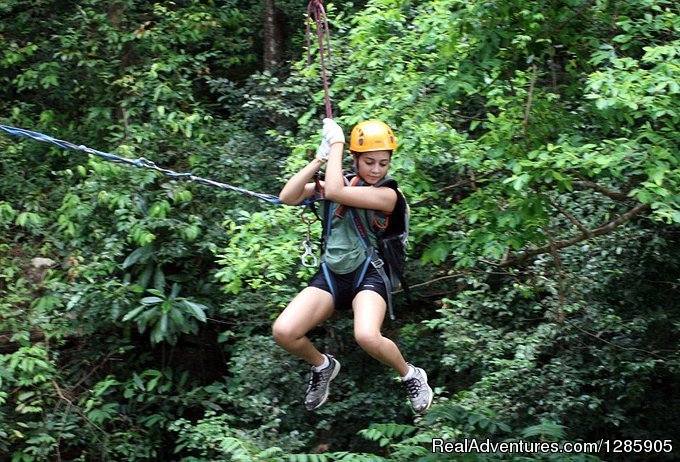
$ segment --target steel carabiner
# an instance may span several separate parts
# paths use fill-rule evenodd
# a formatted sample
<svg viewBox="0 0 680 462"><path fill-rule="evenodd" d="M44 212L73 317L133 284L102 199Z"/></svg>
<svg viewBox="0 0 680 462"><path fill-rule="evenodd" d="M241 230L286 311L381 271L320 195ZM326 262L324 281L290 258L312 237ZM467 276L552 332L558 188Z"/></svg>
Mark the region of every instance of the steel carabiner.
<svg viewBox="0 0 680 462"><path fill-rule="evenodd" d="M316 217L309 221L305 215L306 207L300 214L301 220L307 225L306 238L301 244L305 252L300 257L302 265L307 268L313 268L317 267L319 263L318 258L315 253L315 246L311 240L311 224L317 221Z"/></svg>

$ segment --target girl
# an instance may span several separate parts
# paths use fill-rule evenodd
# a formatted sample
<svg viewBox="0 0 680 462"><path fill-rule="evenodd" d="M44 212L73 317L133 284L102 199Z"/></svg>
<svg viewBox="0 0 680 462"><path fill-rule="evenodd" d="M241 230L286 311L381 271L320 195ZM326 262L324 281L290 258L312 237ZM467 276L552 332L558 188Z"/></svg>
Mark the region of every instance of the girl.
<svg viewBox="0 0 680 462"><path fill-rule="evenodd" d="M380 212L385 216L392 212L397 202L397 191L387 186L374 187L387 175L392 153L397 147L396 139L390 127L381 121L371 120L360 123L351 131L350 146L358 178L369 187L346 184L342 169L342 157L345 139L342 129L331 119L324 119L322 138L316 157L289 180L278 196L284 204L296 205L314 196L325 199L323 207L332 207L332 218L325 245L322 267L310 281L308 287L301 291L278 317L273 326L273 337L280 346L311 365L311 375L305 398L305 405L308 410L318 409L327 400L330 382L336 377L341 365L333 356L319 352L305 335L313 328L328 319L336 309L341 310L352 309L354 317L354 335L357 342L369 355L397 371L402 379L414 410L421 414L431 406L433 393L427 382L425 371L406 362L395 343L381 334L381 327L386 313L388 288L375 267L367 263L366 250L359 237L353 219L357 216L364 216L364 209ZM325 181L320 183L321 192L312 178L327 161ZM373 249L377 239L370 226L364 226Z"/></svg>

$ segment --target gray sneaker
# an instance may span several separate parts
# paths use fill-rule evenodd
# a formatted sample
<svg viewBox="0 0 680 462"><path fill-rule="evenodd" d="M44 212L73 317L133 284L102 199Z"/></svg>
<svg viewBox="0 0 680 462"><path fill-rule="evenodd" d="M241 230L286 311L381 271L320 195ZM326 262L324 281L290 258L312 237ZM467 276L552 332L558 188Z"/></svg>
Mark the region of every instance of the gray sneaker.
<svg viewBox="0 0 680 462"><path fill-rule="evenodd" d="M429 385L428 385L426 372L422 369L411 365L415 370L415 374L411 379L403 381L403 384L406 389L413 408L416 413L421 414L425 412L431 405L433 400L433 392Z"/></svg>
<svg viewBox="0 0 680 462"><path fill-rule="evenodd" d="M318 408L326 402L329 392L329 384L337 375L341 367L339 362L332 355L324 355L329 358L330 364L325 368L318 372L312 368L309 384L305 397L305 407L310 411Z"/></svg>

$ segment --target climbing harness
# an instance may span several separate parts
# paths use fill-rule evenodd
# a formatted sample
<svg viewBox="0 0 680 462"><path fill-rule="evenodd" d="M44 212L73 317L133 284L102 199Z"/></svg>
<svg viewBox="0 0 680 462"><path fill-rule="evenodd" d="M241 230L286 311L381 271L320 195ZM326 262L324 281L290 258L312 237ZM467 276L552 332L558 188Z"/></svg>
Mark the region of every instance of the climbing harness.
<svg viewBox="0 0 680 462"><path fill-rule="evenodd" d="M311 220L305 216L306 208L301 210L300 216L301 220L306 226L306 239L300 244L303 248L304 252L301 258L301 262L304 267L310 268L314 268L318 266L318 259L316 255L316 247L311 240L311 225L319 219L315 215Z"/></svg>

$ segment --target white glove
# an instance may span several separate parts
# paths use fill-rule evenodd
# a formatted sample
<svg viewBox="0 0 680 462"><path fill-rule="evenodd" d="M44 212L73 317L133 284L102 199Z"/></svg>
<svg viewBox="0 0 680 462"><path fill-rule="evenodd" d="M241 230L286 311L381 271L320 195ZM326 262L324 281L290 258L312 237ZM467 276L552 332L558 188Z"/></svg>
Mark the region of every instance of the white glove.
<svg viewBox="0 0 680 462"><path fill-rule="evenodd" d="M330 144L324 139L323 138L317 150L316 157L318 159L324 162L326 162L330 152Z"/></svg>
<svg viewBox="0 0 680 462"><path fill-rule="evenodd" d="M323 161L327 160L332 144L340 142L344 143L345 139L344 134L341 128L333 119L325 118L323 122L324 123L322 133L322 140L317 150L316 158Z"/></svg>
<svg viewBox="0 0 680 462"><path fill-rule="evenodd" d="M322 136L324 140L328 142L329 145L339 142L345 143L345 138L342 129L334 120L326 117L323 121L323 125Z"/></svg>

